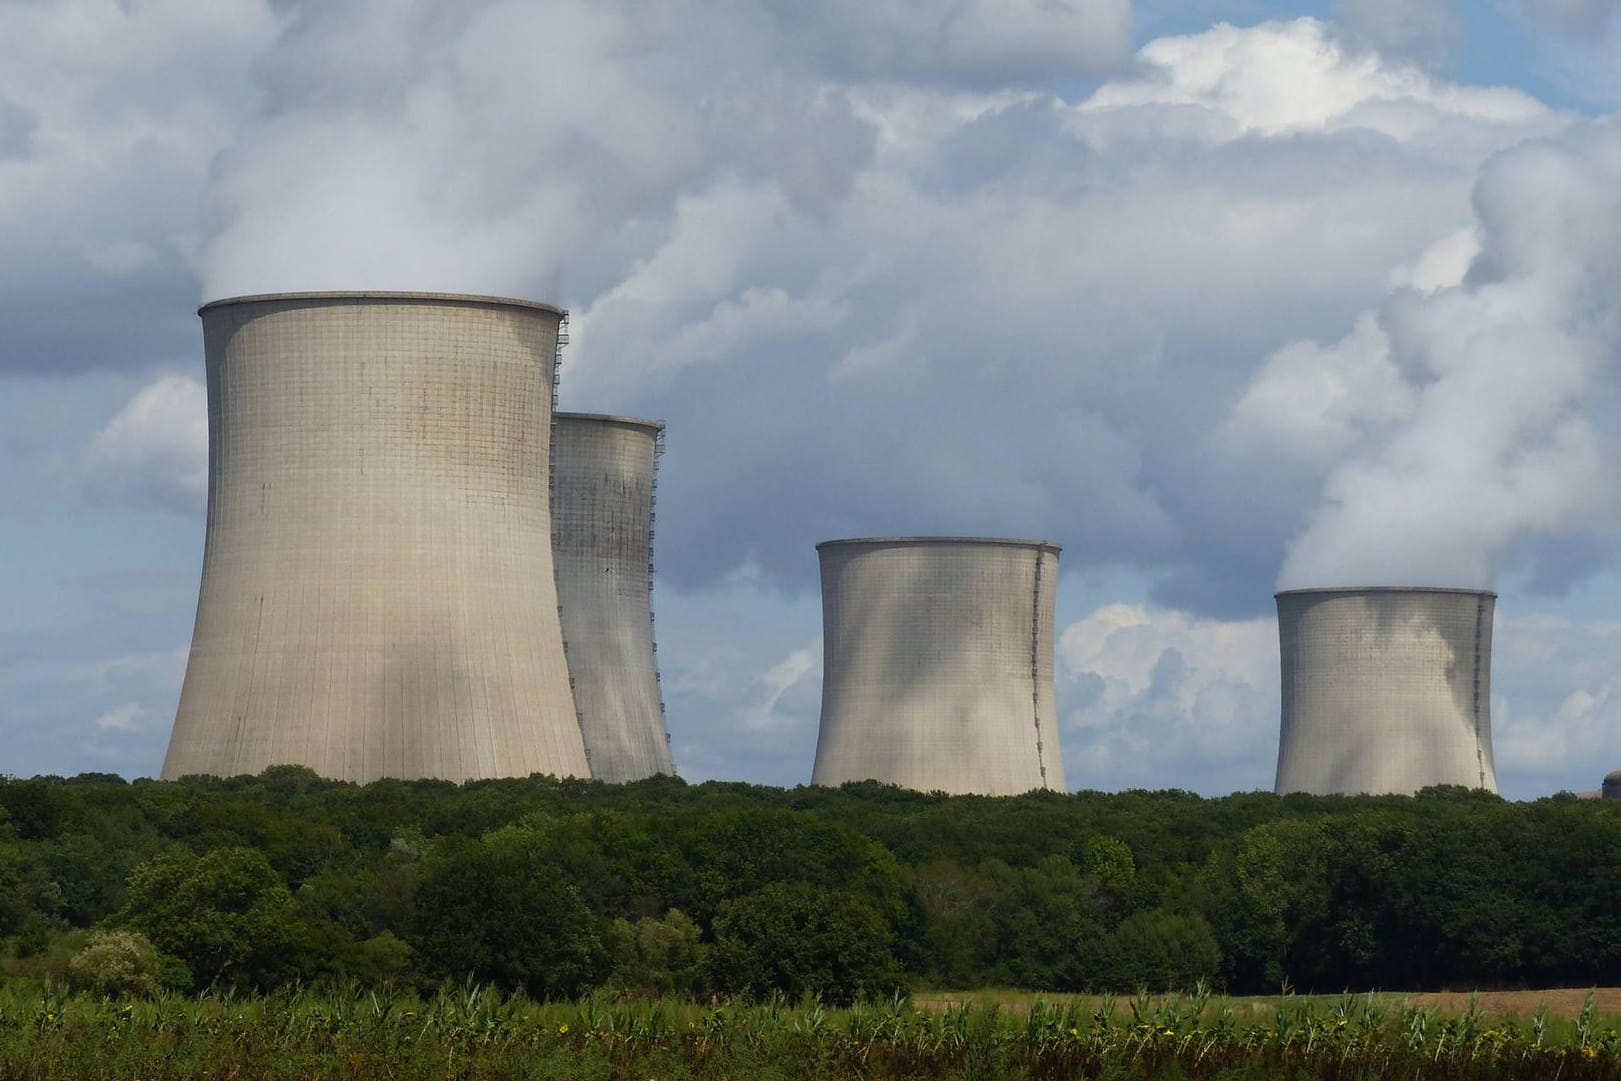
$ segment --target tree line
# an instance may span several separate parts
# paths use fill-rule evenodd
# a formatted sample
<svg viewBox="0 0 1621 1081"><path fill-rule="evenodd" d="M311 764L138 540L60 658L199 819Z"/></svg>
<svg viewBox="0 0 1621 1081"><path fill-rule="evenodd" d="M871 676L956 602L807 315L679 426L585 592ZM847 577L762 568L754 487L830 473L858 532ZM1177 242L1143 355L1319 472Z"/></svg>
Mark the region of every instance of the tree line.
<svg viewBox="0 0 1621 1081"><path fill-rule="evenodd" d="M1056 992L1188 988L1201 982L1233 993L1595 985L1621 969L1621 805L1562 795L1524 804L1458 788L1430 788L1414 797L1198 796L1178 791L945 797L872 784L786 789L661 777L628 785L538 777L457 784L434 781L325 782L301 767L275 767L255 777L128 782L108 774L0 780L0 971L17 977L136 971L139 986L265 988L333 979L424 988L467 978L546 999L601 989L706 997L815 993L831 1003L919 988L1006 986Z"/></svg>

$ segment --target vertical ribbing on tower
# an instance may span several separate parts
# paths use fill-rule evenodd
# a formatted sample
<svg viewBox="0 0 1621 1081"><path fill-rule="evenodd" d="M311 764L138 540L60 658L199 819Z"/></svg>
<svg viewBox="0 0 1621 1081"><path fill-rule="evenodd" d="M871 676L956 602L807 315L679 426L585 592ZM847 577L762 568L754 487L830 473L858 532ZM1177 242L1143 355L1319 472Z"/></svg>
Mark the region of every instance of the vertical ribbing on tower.
<svg viewBox="0 0 1621 1081"><path fill-rule="evenodd" d="M817 546L821 564L824 620L823 703L813 783L831 785L870 778L916 789L1003 795L1064 786L1053 698L1053 618L1057 575L1048 572L1047 561L1057 559L1059 548L1047 542L994 538L903 537L829 541Z"/></svg>
<svg viewBox="0 0 1621 1081"><path fill-rule="evenodd" d="M274 764L303 764L328 777L359 782L383 777L464 779L545 773L586 777L588 768L569 686L552 571L548 435L561 311L548 305L497 298L405 293L322 293L255 296L218 301L202 307L209 403L209 499L203 571L191 653L163 775L252 773Z"/></svg>

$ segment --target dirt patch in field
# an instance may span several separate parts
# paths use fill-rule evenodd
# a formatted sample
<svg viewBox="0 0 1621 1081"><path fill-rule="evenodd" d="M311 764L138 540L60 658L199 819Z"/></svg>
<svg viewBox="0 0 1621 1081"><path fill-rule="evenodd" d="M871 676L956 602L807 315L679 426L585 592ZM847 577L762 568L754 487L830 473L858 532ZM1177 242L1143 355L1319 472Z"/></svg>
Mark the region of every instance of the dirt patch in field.
<svg viewBox="0 0 1621 1081"><path fill-rule="evenodd" d="M1524 1016L1532 1016L1544 1003L1551 1015L1573 1018L1580 1014L1589 992L1593 992L1595 1012L1599 1014L1621 1014L1621 988L1574 988L1526 991L1483 991L1478 994L1479 1007L1494 1014ZM1468 993L1446 992L1400 996L1414 1004L1434 1007L1445 1013L1462 1013L1468 1010L1473 996Z"/></svg>
<svg viewBox="0 0 1621 1081"><path fill-rule="evenodd" d="M1597 1015L1621 1016L1621 987L1597 988L1571 988L1519 991L1479 991L1478 1006L1483 1011L1502 1016L1531 1017L1545 1003L1550 1015L1575 1019L1592 990ZM913 1004L921 1009L938 1011L970 1001L981 1007L994 1005L1003 1010L1023 1014L1037 998L1063 1007L1075 1002L1089 1012L1097 1008L1102 998L1089 995L1049 995L1001 990L977 992L925 992L914 996ZM1471 992L1440 992L1436 993L1378 993L1377 999L1392 1006L1407 1003L1434 1008L1447 1015L1466 1013L1475 997ZM1274 995L1249 998L1218 999L1241 1015L1271 1011L1283 1000ZM1115 1003L1116 1017L1128 1011L1131 996L1119 996ZM1338 1002L1340 995L1311 996L1324 1003Z"/></svg>

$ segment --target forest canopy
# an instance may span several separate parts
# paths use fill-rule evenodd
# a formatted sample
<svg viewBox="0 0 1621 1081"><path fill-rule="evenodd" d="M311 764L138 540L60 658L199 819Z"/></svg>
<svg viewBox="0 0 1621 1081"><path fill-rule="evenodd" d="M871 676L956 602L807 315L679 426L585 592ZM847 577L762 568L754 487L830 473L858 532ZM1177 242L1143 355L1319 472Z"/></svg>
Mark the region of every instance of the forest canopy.
<svg viewBox="0 0 1621 1081"><path fill-rule="evenodd" d="M833 1003L921 987L1008 986L1048 991L1190 988L1201 981L1232 993L1589 985L1609 979L1621 962L1621 805L1563 795L1524 804L1457 788L1428 789L1415 797L1197 796L1180 791L947 797L877 785L784 789L663 777L626 785L536 777L455 785L436 781L325 782L301 767L275 767L256 777L128 782L108 774L0 780L0 928L5 973L134 986L262 988L335 979L427 988L469 978L548 999L596 990L744 997L812 992Z"/></svg>

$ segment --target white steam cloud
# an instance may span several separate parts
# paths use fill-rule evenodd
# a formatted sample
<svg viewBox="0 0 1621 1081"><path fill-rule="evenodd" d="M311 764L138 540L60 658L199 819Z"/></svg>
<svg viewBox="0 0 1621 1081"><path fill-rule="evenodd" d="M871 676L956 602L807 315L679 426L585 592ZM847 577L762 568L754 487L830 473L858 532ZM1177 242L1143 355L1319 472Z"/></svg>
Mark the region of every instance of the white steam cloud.
<svg viewBox="0 0 1621 1081"><path fill-rule="evenodd" d="M1271 357L1241 402L1230 427L1265 439L1269 423L1275 451L1310 454L1322 445L1347 454L1326 476L1321 505L1289 548L1280 579L1282 588L1379 583L1487 588L1505 548L1527 533L1555 533L1593 527L1607 515L1606 449L1590 414L1621 340L1621 127L1609 119L1578 125L1557 138L1532 141L1498 155L1484 166L1473 194L1481 249L1461 283L1429 291L1400 287L1344 340L1329 347L1297 342Z"/></svg>

